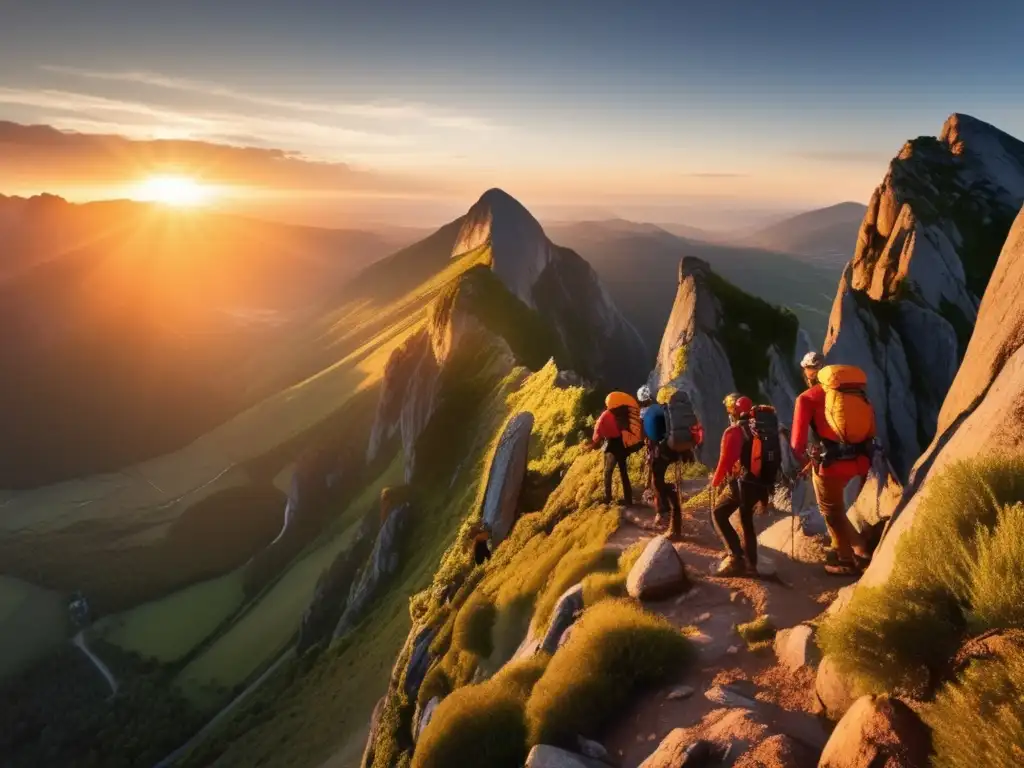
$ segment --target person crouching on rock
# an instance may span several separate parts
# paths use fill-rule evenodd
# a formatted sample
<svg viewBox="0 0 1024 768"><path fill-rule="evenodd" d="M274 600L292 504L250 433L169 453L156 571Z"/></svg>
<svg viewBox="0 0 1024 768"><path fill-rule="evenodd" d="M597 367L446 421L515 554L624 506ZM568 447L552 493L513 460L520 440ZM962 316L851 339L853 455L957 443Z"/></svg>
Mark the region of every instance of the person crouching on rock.
<svg viewBox="0 0 1024 768"><path fill-rule="evenodd" d="M604 458L604 504L612 504L612 494L613 472L617 466L623 487L623 500L626 506L632 506L632 489L628 473L627 459L628 455L618 420L611 407L606 407L596 422L590 446L595 450L603 444ZM607 401L605 406L611 406Z"/></svg>
<svg viewBox="0 0 1024 768"><path fill-rule="evenodd" d="M754 522L755 509L759 503L767 506L769 489L762 484L748 481L742 465L745 437L741 421L748 419L753 405L751 398L733 392L722 401L732 423L722 434L719 463L711 478L712 494L712 522L728 553L716 569L716 576L756 575L757 557L757 538ZM742 531L742 547L739 536L729 519L739 509Z"/></svg>

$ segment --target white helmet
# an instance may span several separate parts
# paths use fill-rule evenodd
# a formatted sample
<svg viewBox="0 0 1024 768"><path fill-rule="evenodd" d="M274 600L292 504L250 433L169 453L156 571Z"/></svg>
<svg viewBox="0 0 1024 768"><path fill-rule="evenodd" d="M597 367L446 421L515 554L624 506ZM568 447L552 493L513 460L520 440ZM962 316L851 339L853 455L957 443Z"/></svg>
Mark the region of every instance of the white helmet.
<svg viewBox="0 0 1024 768"><path fill-rule="evenodd" d="M800 368L809 369L819 369L823 367L825 362L823 356L819 353L815 351L811 351L806 354L801 361Z"/></svg>
<svg viewBox="0 0 1024 768"><path fill-rule="evenodd" d="M638 402L650 402L652 399L651 389L648 385L644 384L638 389L637 394L637 398Z"/></svg>

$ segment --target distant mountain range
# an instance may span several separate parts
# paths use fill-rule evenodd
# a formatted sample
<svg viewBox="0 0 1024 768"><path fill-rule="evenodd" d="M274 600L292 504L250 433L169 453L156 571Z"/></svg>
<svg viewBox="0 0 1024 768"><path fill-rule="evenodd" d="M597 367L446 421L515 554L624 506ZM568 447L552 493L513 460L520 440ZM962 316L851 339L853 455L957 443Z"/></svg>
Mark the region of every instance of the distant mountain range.
<svg viewBox="0 0 1024 768"><path fill-rule="evenodd" d="M743 242L753 246L811 258L824 265L834 267L845 263L856 244L858 231L866 211L866 205L853 202L845 202L836 205L803 213L762 229L744 238Z"/></svg>

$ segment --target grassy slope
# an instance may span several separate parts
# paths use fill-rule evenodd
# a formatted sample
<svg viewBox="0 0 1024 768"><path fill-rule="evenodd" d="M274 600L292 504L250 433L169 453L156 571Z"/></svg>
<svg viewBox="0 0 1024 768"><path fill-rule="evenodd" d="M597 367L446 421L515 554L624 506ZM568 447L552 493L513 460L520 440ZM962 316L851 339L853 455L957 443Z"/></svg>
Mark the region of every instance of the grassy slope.
<svg viewBox="0 0 1024 768"><path fill-rule="evenodd" d="M501 428L513 411L526 407L539 416L531 447L536 461L553 442L564 443L567 428L575 422L564 410L567 404L549 396L555 369L549 366L535 376L513 397L515 374L502 381L475 381L476 393L466 396L476 402L467 446L448 455L448 471L414 479L416 506L414 525L399 573L354 633L314 660L293 662L280 676L271 681L222 733L198 752L188 765L206 765L219 754L219 766L270 764L268 755L272 754L274 766L303 766L317 764L341 749L357 756L361 750L369 714L378 698L385 693L388 674L410 628L409 598L430 584L446 551L452 546L453 531L460 531L470 517L478 514L485 469ZM453 470L456 474L454 483L448 484ZM468 552L461 552L460 558L468 560ZM545 404L549 418L543 418Z"/></svg>
<svg viewBox="0 0 1024 768"><path fill-rule="evenodd" d="M217 515L220 494L264 483L271 490L273 480L294 460L295 444L339 412L355 396L372 390L380 381L389 354L422 325L427 303L452 279L474 263L465 259L449 263L437 274L393 300L378 302L371 298L353 298L288 347L284 360L275 360L275 367L290 370L330 361L303 380L284 389L177 452L110 475L96 476L1 498L5 512L0 521L0 558L8 573L64 589L94 586L90 592L136 586L123 576L107 585L110 561L128 560L127 572L151 570L151 547L160 543L175 523L204 500L214 506L204 516ZM161 591L158 573L147 599L189 583L188 570L193 567L187 558L176 564L173 576ZM252 552L275 535L284 501L279 495L266 514L267 538L253 545ZM139 601L129 596L111 600L120 610ZM191 579L214 577L208 568ZM242 563L226 563L219 573ZM94 568L106 558L107 570Z"/></svg>
<svg viewBox="0 0 1024 768"><path fill-rule="evenodd" d="M23 669L37 659L53 651L69 634L68 616L66 604L60 595L16 579L0 576L0 680Z"/></svg>

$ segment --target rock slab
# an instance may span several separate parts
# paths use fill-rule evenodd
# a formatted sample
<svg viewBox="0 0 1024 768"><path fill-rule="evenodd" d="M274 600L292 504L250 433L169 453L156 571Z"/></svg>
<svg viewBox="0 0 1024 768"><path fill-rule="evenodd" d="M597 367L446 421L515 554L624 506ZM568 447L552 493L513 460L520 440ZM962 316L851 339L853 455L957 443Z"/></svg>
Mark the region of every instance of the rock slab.
<svg viewBox="0 0 1024 768"><path fill-rule="evenodd" d="M490 527L492 550L507 537L515 522L519 496L526 470L530 437L534 422L533 413L521 412L508 423L500 439L490 466L483 504L482 519Z"/></svg>
<svg viewBox="0 0 1024 768"><path fill-rule="evenodd" d="M816 693L828 716L834 720L840 719L850 708L857 699L854 690L854 682L840 670L834 657L825 656L819 666L815 686Z"/></svg>
<svg viewBox="0 0 1024 768"><path fill-rule="evenodd" d="M607 768L607 764L594 759L549 745L534 745L528 756L524 768Z"/></svg>
<svg viewBox="0 0 1024 768"><path fill-rule="evenodd" d="M583 588L581 582L567 590L559 599L554 609L549 626L540 646L541 650L549 654L554 654L559 647L563 636L583 610L584 606Z"/></svg>
<svg viewBox="0 0 1024 768"><path fill-rule="evenodd" d="M814 639L814 628L806 624L801 624L792 628L781 630L776 635L774 643L775 653L780 663L792 671L796 671L803 667L817 668L821 660L821 655Z"/></svg>
<svg viewBox="0 0 1024 768"><path fill-rule="evenodd" d="M641 600L660 600L688 590L691 585L686 573L684 564L672 544L663 536L657 536L650 541L628 575L627 582L628 595Z"/></svg>
<svg viewBox="0 0 1024 768"><path fill-rule="evenodd" d="M931 738L929 729L908 706L899 700L886 697L864 696L857 700L836 727L821 756L818 768L925 768L930 764Z"/></svg>

